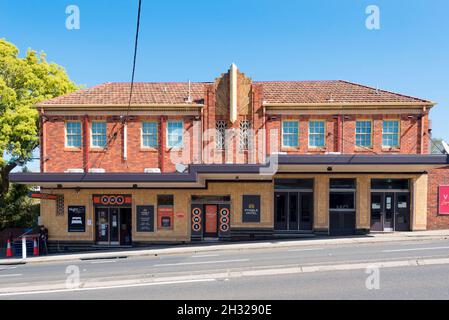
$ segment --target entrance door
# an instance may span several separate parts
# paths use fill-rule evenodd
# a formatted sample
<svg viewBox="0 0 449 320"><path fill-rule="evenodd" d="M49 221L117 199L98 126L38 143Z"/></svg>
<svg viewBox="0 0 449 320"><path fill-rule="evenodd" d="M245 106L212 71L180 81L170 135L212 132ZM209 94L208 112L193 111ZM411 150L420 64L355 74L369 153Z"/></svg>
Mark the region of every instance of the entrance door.
<svg viewBox="0 0 449 320"><path fill-rule="evenodd" d="M95 208L96 222L96 243L101 244L117 245L120 243L119 234L119 208Z"/></svg>
<svg viewBox="0 0 449 320"><path fill-rule="evenodd" d="M207 237L217 238L218 236L218 206L216 205L205 205L205 217L204 236Z"/></svg>
<svg viewBox="0 0 449 320"><path fill-rule="evenodd" d="M371 195L371 231L385 231L389 232L394 231L408 231L410 228L410 207L409 209L410 196L408 192L373 192Z"/></svg>
<svg viewBox="0 0 449 320"><path fill-rule="evenodd" d="M275 195L275 225L274 223L275 230L282 231L303 231L312 229L313 207L313 192L276 192Z"/></svg>

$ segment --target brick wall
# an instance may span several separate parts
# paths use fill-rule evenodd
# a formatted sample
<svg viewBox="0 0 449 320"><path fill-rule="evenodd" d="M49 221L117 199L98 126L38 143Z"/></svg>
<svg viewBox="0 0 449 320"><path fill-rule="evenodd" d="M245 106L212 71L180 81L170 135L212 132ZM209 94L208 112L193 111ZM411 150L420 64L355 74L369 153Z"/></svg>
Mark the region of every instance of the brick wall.
<svg viewBox="0 0 449 320"><path fill-rule="evenodd" d="M447 168L433 170L429 174L428 200L427 228L430 230L435 229L449 229L449 216L442 216L438 215L438 187L441 185L449 185L449 167L445 167Z"/></svg>

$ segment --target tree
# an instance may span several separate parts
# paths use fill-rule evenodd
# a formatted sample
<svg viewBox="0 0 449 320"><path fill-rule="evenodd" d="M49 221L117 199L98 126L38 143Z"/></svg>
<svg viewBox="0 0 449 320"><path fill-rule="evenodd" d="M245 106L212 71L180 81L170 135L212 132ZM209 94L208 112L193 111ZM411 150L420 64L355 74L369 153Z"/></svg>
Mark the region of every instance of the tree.
<svg viewBox="0 0 449 320"><path fill-rule="evenodd" d="M10 187L9 180L9 173L15 168L28 162L32 157L32 152L39 144L38 111L33 107L36 103L77 90L78 88L69 78L64 69L60 66L46 61L46 55L29 49L23 58L19 57L19 51L16 46L4 39L0 39L0 161L0 198L5 200Z"/></svg>

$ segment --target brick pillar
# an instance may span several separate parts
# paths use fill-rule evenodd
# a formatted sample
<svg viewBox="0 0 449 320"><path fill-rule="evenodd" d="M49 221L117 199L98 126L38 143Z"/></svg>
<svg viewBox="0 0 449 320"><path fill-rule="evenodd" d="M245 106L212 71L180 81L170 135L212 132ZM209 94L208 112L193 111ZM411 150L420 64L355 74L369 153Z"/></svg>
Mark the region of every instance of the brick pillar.
<svg viewBox="0 0 449 320"><path fill-rule="evenodd" d="M88 115L84 115L82 120L83 126L83 131L82 129L83 135L83 167L85 172L88 172L89 168L89 150L90 142L89 137L89 119Z"/></svg>
<svg viewBox="0 0 449 320"><path fill-rule="evenodd" d="M39 136L40 142L40 171L42 172L46 172L45 163L45 159L46 137L46 133L45 126L46 128L43 112L44 111L40 110L40 120L39 118L40 124L40 132Z"/></svg>

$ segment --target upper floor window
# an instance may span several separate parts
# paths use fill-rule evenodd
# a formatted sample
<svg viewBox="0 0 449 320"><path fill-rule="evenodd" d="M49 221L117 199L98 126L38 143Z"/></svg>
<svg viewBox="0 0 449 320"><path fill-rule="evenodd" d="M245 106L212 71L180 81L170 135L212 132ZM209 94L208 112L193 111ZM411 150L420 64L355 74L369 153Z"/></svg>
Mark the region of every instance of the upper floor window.
<svg viewBox="0 0 449 320"><path fill-rule="evenodd" d="M297 121L283 121L282 124L282 143L284 147L298 147L299 145L298 137L299 131L299 122Z"/></svg>
<svg viewBox="0 0 449 320"><path fill-rule="evenodd" d="M222 120L218 120L217 122L216 120L216 149L218 150L222 150L226 149L226 132L227 126L226 121Z"/></svg>
<svg viewBox="0 0 449 320"><path fill-rule="evenodd" d="M94 147L104 148L106 145L106 122L92 122L91 129L91 146Z"/></svg>
<svg viewBox="0 0 449 320"><path fill-rule="evenodd" d="M239 146L240 150L245 151L243 150L248 150L250 146L250 137L251 121L247 120L241 120L239 124L240 137L239 142Z"/></svg>
<svg viewBox="0 0 449 320"><path fill-rule="evenodd" d="M73 147L80 148L81 146L81 123L79 122L66 122L66 147Z"/></svg>
<svg viewBox="0 0 449 320"><path fill-rule="evenodd" d="M369 121L356 121L356 137L355 135L356 141L356 146L361 147L371 147L372 145L372 122L368 120Z"/></svg>
<svg viewBox="0 0 449 320"><path fill-rule="evenodd" d="M312 147L324 147L325 145L325 121L310 121L309 124L309 146Z"/></svg>
<svg viewBox="0 0 449 320"><path fill-rule="evenodd" d="M382 142L382 146L387 147L399 147L399 121L397 120L387 120L383 121Z"/></svg>
<svg viewBox="0 0 449 320"><path fill-rule="evenodd" d="M183 121L168 121L167 124L167 147L170 147L181 148L183 144Z"/></svg>
<svg viewBox="0 0 449 320"><path fill-rule="evenodd" d="M143 147L156 148L158 144L157 137L158 139L157 128L157 122L142 122L142 128L141 132L142 144Z"/></svg>

